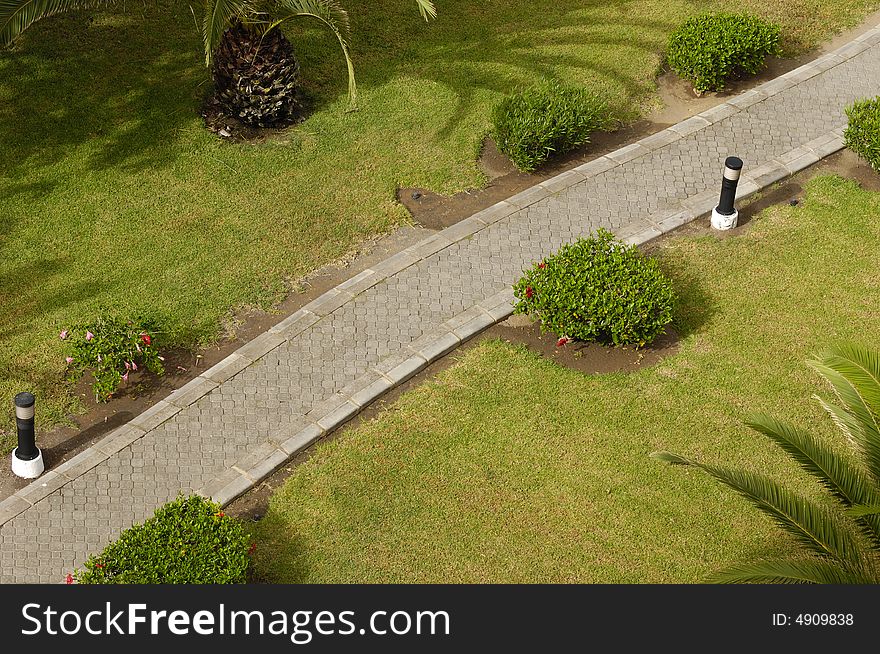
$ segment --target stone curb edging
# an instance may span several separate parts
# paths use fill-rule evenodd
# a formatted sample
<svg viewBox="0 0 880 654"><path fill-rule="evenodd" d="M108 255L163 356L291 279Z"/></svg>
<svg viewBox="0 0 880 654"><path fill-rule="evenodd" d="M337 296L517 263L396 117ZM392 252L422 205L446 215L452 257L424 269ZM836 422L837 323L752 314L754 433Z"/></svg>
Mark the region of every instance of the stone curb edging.
<svg viewBox="0 0 880 654"><path fill-rule="evenodd" d="M407 248L334 287L283 320L130 421L0 503L0 526L159 426L274 349L287 342L363 292L399 272L521 210L581 182L693 134L846 61L880 42L880 25L838 49L695 116L537 184ZM294 436L271 438L198 491L224 505L256 484L295 454L356 415L366 405L410 377L469 338L512 314L513 290L508 288L445 322L439 328L416 339L401 352L386 358L365 375L307 412ZM750 171L740 181L736 197L742 199L813 164L843 147L843 126ZM618 231L618 236L630 244L641 244L711 211L717 200L716 191L707 191L683 200L678 211L673 210L654 221L636 222Z"/></svg>

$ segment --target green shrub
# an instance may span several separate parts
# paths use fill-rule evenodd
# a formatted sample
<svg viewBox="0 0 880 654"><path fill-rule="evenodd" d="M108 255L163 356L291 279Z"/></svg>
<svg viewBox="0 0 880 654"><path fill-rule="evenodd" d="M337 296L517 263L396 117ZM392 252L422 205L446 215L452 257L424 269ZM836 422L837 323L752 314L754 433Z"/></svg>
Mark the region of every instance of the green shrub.
<svg viewBox="0 0 880 654"><path fill-rule="evenodd" d="M71 378L77 379L89 368L94 376L93 390L97 401L106 401L116 392L122 383L128 382L129 376L143 367L157 375L164 374L163 359L158 353L156 341L160 331L155 321L143 318L128 320L116 317L102 316L89 324L64 330L60 333L60 339L67 342L70 352L67 358Z"/></svg>
<svg viewBox="0 0 880 654"><path fill-rule="evenodd" d="M218 505L199 496L180 497L158 509L152 518L126 530L98 556L93 556L85 563L85 570L76 572L76 582L86 584L221 584L244 583L249 562L249 540L242 526L238 521L223 514Z"/></svg>
<svg viewBox="0 0 880 654"><path fill-rule="evenodd" d="M845 110L848 118L848 125L844 135L845 146L864 158L874 170L880 172L880 95L873 99L859 100Z"/></svg>
<svg viewBox="0 0 880 654"><path fill-rule="evenodd" d="M730 77L745 74L754 74L763 68L766 55L780 55L780 27L756 17L742 14L704 14L688 20L670 35L667 51L667 61L671 69L682 77L691 81L698 92L710 90L721 91Z"/></svg>
<svg viewBox="0 0 880 654"><path fill-rule="evenodd" d="M634 246L629 246L619 241L607 230L600 229L595 235L564 246L555 254L536 264L513 286L517 300L514 313L530 315L540 320L542 330L548 330L562 337L617 345L632 344L640 347L653 341L671 321L676 298L671 283L662 272L655 258L645 256Z"/></svg>
<svg viewBox="0 0 880 654"><path fill-rule="evenodd" d="M588 142L592 131L606 128L611 120L609 106L597 95L586 89L565 86L555 80L543 85L535 86L521 90L501 101L495 108L493 114L493 137L500 151L506 154L521 171L531 172L555 153L563 153Z"/></svg>

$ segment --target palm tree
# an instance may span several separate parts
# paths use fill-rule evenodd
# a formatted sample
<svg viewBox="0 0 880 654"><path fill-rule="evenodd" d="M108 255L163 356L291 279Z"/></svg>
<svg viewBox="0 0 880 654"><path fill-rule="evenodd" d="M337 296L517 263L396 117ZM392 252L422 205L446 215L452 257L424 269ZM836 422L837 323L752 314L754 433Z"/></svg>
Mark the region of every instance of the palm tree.
<svg viewBox="0 0 880 654"><path fill-rule="evenodd" d="M818 503L797 495L771 479L758 474L699 463L668 452L653 453L654 457L670 463L697 467L738 492L793 536L806 551L805 555L787 559L735 565L711 575L710 581L725 583L822 583L855 584L880 583L878 560L880 553L880 353L853 344L836 348L807 363L831 384L839 405L814 396L854 447L858 459L840 456L808 432L761 414L750 417L747 424L773 441L819 482L829 496L829 503Z"/></svg>
<svg viewBox="0 0 880 654"><path fill-rule="evenodd" d="M349 108L355 108L357 93L356 83L348 42L349 25L347 11L335 0L206 0L202 29L206 64L211 67L215 85L215 97L227 113L249 124L267 126L286 120L295 111L299 72L299 66L289 42L279 28L294 17L310 17L323 23L338 39L347 66ZM117 0L0 0L0 46L8 46L26 29L39 19L63 12L78 9L92 9L116 4ZM432 0L415 0L424 20L437 16Z"/></svg>

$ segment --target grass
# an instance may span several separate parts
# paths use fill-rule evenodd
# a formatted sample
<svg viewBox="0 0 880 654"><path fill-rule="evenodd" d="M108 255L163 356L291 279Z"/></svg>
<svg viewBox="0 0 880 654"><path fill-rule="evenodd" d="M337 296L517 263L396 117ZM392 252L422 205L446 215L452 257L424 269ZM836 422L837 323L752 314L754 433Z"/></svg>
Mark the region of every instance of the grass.
<svg viewBox="0 0 880 654"><path fill-rule="evenodd" d="M670 450L700 460L762 471L814 498L818 487L764 437L742 426L744 415L758 410L809 428L844 449L843 439L810 396L828 391L802 361L833 342L851 340L872 345L880 341L876 247L880 234L880 193L871 193L840 177L812 179L800 207L778 206L763 212L746 234L732 239L679 238L666 241L658 255L683 293L676 324L685 333L679 353L637 373L590 376L562 368L520 347L497 340L480 342L453 367L404 396L375 419L316 449L312 458L298 467L271 499L267 516L253 526L257 540L256 577L278 582L496 582L692 583L727 564L791 552L794 542L741 498L699 472L663 464L648 457L651 451Z"/></svg>
<svg viewBox="0 0 880 654"><path fill-rule="evenodd" d="M0 298L0 397L9 398L25 388L38 394L38 422L43 429L84 408L64 382L63 345L55 338L62 328L92 320L103 306L126 316L144 311L164 316L172 345L191 346L216 341L231 313L244 307L271 307L308 272L355 249L364 239L408 221L406 211L394 200L397 186L421 186L448 194L485 182L474 161L483 135L489 131L490 107L514 87L551 77L603 91L627 119L656 102L655 78L667 34L685 18L706 8L750 9L783 23L790 52L799 51L855 22L878 3L874 0L790 0L693 3L685 0L593 1L526 2L449 0L440 4L440 19L425 25L411 0L381 0L362 7L352 2L353 48L360 85L360 112L344 113L346 77L332 36L303 20L290 33L317 110L305 123L262 145L224 143L203 128L197 110L210 85L195 22L187 4L157 0L107 13L80 13L43 20L27 31L14 50L0 54ZM10 449L13 422L11 401L0 412L0 452Z"/></svg>

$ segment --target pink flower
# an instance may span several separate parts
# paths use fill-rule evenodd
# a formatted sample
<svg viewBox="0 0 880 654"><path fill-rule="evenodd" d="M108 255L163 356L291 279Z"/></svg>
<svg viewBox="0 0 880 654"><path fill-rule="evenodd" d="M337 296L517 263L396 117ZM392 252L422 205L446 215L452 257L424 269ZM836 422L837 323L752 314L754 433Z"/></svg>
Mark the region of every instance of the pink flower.
<svg viewBox="0 0 880 654"><path fill-rule="evenodd" d="M131 364L131 368L133 371L137 371L138 367L136 363L132 360L130 366Z"/></svg>
<svg viewBox="0 0 880 654"><path fill-rule="evenodd" d="M102 356L100 354L98 355L97 356L97 362L99 362L99 364L102 360Z"/></svg>
<svg viewBox="0 0 880 654"><path fill-rule="evenodd" d="M65 329L60 332L59 337L61 340L65 340L67 337L69 333L68 330Z"/></svg>
<svg viewBox="0 0 880 654"><path fill-rule="evenodd" d="M74 358L69 356L67 356L65 360L67 364L71 364L74 360Z"/></svg>
<svg viewBox="0 0 880 654"><path fill-rule="evenodd" d="M161 361L165 361L165 358L160 355L159 354L158 359Z"/></svg>
<svg viewBox="0 0 880 654"><path fill-rule="evenodd" d="M130 363L126 361L124 364L126 368L127 371L131 369L131 367Z"/></svg>
<svg viewBox="0 0 880 654"><path fill-rule="evenodd" d="M94 335L92 332L88 331L87 330L85 337L87 341L91 341L94 337Z"/></svg>
<svg viewBox="0 0 880 654"><path fill-rule="evenodd" d="M136 348L139 353L143 351L142 350L139 343L138 345L136 342Z"/></svg>
<svg viewBox="0 0 880 654"><path fill-rule="evenodd" d="M121 378L123 382L127 382L128 380L129 372L127 371L123 376L122 374L122 378Z"/></svg>
<svg viewBox="0 0 880 654"><path fill-rule="evenodd" d="M567 337L562 337L557 341L556 346L559 347L563 346L571 340Z"/></svg>

